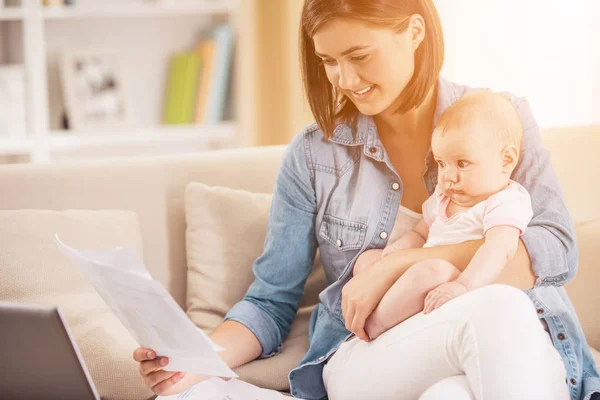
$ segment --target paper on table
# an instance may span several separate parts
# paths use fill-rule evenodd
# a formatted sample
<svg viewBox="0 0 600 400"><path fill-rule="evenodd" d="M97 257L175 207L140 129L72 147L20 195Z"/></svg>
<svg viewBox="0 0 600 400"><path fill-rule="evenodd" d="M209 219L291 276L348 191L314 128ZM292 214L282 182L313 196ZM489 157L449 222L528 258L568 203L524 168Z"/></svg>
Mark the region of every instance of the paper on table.
<svg viewBox="0 0 600 400"><path fill-rule="evenodd" d="M231 379L227 381L217 378L212 378L191 387L184 392L176 395L157 397L156 400L175 400L179 399L198 400L284 400L289 398L276 391L263 389L242 381L235 379Z"/></svg>
<svg viewBox="0 0 600 400"><path fill-rule="evenodd" d="M152 349L159 355L169 357L169 364L164 370L190 372L213 376L234 377L238 376L222 360L216 352L224 349L215 344L201 329L194 325L160 282L153 280L150 274L134 252L129 249L121 247L101 250L87 250L73 249L62 242L55 233L55 241L71 262L79 268L119 319L132 335L140 346Z"/></svg>

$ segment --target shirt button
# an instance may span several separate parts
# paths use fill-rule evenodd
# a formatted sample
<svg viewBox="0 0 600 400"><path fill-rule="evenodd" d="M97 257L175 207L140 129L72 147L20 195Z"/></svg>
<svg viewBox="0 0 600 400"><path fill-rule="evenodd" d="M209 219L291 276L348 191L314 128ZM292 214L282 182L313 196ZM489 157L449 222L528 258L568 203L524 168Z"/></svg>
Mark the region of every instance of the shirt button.
<svg viewBox="0 0 600 400"><path fill-rule="evenodd" d="M576 385L577 381L573 378L570 379L571 384Z"/></svg>
<svg viewBox="0 0 600 400"><path fill-rule="evenodd" d="M392 185L392 189L395 191L399 190L400 186L398 182L394 182Z"/></svg>
<svg viewBox="0 0 600 400"><path fill-rule="evenodd" d="M343 244L342 240L340 239L338 239L336 243L339 249L340 248L341 248Z"/></svg>
<svg viewBox="0 0 600 400"><path fill-rule="evenodd" d="M537 313L539 314L543 314L544 312L544 310L540 308L541 309L537 309Z"/></svg>
<svg viewBox="0 0 600 400"><path fill-rule="evenodd" d="M559 333L557 336L559 340L563 340L565 339L565 335L563 333Z"/></svg>
<svg viewBox="0 0 600 400"><path fill-rule="evenodd" d="M318 362L322 361L327 357L324 356L322 356L317 359Z"/></svg>
<svg viewBox="0 0 600 400"><path fill-rule="evenodd" d="M381 232L379 236L380 236L381 239L386 239L388 236L387 232L383 231L384 232Z"/></svg>
<svg viewBox="0 0 600 400"><path fill-rule="evenodd" d="M371 152L372 154L377 152L377 151L376 147L370 147L369 150L370 154Z"/></svg>

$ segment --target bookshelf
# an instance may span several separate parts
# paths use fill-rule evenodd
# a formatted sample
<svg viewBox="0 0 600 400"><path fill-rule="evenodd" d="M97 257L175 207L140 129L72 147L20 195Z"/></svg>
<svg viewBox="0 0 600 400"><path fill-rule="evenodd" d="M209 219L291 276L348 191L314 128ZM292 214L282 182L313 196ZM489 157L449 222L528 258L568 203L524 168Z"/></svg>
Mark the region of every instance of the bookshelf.
<svg viewBox="0 0 600 400"><path fill-rule="evenodd" d="M227 22L235 28L236 0L125 0L118 2L107 2L103 0L79 0L75 6L41 6L41 0L22 0L20 7L0 6L0 35L9 38L0 42L0 64L23 64L25 77L25 104L27 119L26 132L10 135L0 134L0 157L23 156L31 162L49 162L77 156L79 151L94 149L92 153L106 156L119 155L124 148L133 154L144 154L149 147L154 151L164 149L164 153L198 151L238 145L238 122L227 121L211 124L163 125L161 118L169 60L174 53L193 48L202 30L221 22ZM63 50L72 48L110 49L122 55L123 74L126 79L127 104L131 107L132 120L126 125L109 131L93 131L64 130L61 123L65 108L59 73L59 55Z"/></svg>

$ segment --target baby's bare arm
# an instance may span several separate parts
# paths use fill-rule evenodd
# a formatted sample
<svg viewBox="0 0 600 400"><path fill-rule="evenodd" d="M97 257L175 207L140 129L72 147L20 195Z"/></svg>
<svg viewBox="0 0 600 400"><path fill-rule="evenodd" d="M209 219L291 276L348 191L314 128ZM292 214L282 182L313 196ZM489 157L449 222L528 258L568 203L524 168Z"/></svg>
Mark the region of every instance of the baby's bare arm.
<svg viewBox="0 0 600 400"><path fill-rule="evenodd" d="M386 246L383 251L382 256L383 257L395 251L403 250L413 248L421 248L425 243L427 239L429 231L429 226L425 223L424 219L420 219L417 223L413 229L406 233L396 241Z"/></svg>
<svg viewBox="0 0 600 400"><path fill-rule="evenodd" d="M491 229L487 232L484 244L479 248L466 268L456 280L468 289L466 290L472 290L496 281L507 264L516 254L519 242L519 238L520 232L518 228L507 226L498 226Z"/></svg>

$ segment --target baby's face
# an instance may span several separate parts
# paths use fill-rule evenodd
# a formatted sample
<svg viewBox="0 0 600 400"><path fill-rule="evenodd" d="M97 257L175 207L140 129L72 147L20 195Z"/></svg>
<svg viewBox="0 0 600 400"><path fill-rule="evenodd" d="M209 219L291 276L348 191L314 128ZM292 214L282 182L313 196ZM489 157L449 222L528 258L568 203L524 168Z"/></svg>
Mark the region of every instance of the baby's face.
<svg viewBox="0 0 600 400"><path fill-rule="evenodd" d="M504 145L490 133L478 132L472 128L450 129L442 135L438 131L434 131L432 138L432 151L438 166L438 185L442 192L458 205L466 207L471 207L504 188L510 178L510 174L503 170L503 161L502 152Z"/></svg>

